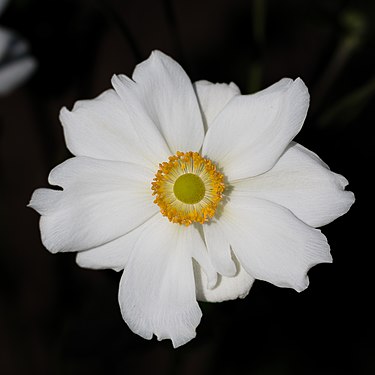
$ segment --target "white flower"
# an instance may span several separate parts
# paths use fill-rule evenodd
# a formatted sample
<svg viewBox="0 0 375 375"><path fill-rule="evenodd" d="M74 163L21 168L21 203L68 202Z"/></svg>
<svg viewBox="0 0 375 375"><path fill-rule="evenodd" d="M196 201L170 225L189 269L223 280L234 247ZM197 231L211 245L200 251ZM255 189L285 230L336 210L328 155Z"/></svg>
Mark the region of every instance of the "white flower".
<svg viewBox="0 0 375 375"><path fill-rule="evenodd" d="M5 95L25 81L32 73L36 67L36 62L34 58L30 56L28 52L29 50L28 44L21 38L14 33L1 27L0 28L0 95ZM0 0L0 16L5 6L8 0Z"/></svg>
<svg viewBox="0 0 375 375"><path fill-rule="evenodd" d="M330 248L324 235L316 228L328 223L347 212L354 200L353 194L344 190L347 183L345 178L330 171L318 156L292 140L302 127L309 104L309 94L302 80L283 79L270 87L253 95L241 95L238 86L200 81L192 84L184 71L174 60L157 51L135 68L132 80L123 75L114 76L112 82L114 87L92 100L78 101L71 112L63 108L60 115L68 148L75 156L53 169L49 177L50 184L61 186L63 190L39 189L34 192L30 205L41 214L40 226L43 244L53 253L76 251L79 266L97 269L108 268L124 271L120 282L119 301L123 317L132 331L149 340L155 333L159 340L170 338L176 348L193 338L202 313L196 300L221 301L246 296L255 278L277 285L303 291L308 285L307 270L317 263L331 262Z"/></svg>

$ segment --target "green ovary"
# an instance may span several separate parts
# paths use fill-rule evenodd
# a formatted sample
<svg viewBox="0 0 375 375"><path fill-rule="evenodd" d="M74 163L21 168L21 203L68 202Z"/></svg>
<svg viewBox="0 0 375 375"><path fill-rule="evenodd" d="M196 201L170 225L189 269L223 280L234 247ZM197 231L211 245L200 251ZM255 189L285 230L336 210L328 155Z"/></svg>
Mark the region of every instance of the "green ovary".
<svg viewBox="0 0 375 375"><path fill-rule="evenodd" d="M174 194L178 200L186 204L194 204L200 202L203 198L205 194L205 186L201 178L194 174L190 173L186 173L178 177L174 184L173 190Z"/></svg>

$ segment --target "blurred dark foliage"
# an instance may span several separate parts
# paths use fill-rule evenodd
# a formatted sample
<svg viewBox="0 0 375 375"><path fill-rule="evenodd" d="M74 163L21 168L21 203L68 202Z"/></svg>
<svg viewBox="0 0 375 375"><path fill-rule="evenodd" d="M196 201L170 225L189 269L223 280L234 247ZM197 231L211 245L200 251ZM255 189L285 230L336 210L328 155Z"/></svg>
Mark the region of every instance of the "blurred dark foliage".
<svg viewBox="0 0 375 375"><path fill-rule="evenodd" d="M226 374L239 373L260 375L307 374L375 374L373 284L374 264L372 203L372 173L374 161L375 25L375 2L371 0L251 0L136 0L12 0L0 20L0 24L17 31L27 39L39 64L38 72L23 87L0 99L1 185L0 318L0 374ZM26 207L34 188L47 186L47 176L50 169L68 157L58 116L61 106L71 107L76 100L93 97L110 87L110 79L113 73L131 74L135 64L146 58L153 49L160 49L181 62L192 80L205 79L217 82L236 82L244 93L250 93L273 83L283 77L302 77L311 91L311 106L305 125L296 140L317 153L335 171L347 177L357 200L349 213L323 229L331 245L334 263L315 266L309 273L311 286L301 294L257 281L246 299L216 304L202 303L203 319L197 331L197 338L175 351L169 341L146 341L133 334L122 320L117 301L119 274L112 271L94 271L81 269L75 263L74 254L51 255L40 243L38 224L39 216Z"/></svg>

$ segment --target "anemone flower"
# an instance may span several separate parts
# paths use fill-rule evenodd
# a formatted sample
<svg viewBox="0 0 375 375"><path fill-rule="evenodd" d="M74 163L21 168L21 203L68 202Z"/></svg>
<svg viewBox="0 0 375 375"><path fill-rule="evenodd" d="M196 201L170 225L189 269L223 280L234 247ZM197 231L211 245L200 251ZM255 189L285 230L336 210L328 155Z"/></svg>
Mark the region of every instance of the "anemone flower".
<svg viewBox="0 0 375 375"><path fill-rule="evenodd" d="M348 180L331 171L315 153L292 141L301 128L306 116L309 104L308 90L302 80L283 79L264 90L252 95L242 95L235 84L216 84L201 80L193 84L179 64L161 52L155 50L148 59L137 66L131 79L123 75L113 76L113 87L92 100L77 101L71 112L63 107L60 116L67 146L74 156L53 169L49 176L50 184L60 186L62 190L36 189L29 205L41 214L40 225L42 242L51 253L77 251L76 263L85 268L123 270L119 288L119 302L123 318L132 331L145 338L171 339L175 348L193 339L202 315L197 300L216 302L247 296L255 278L302 292L308 285L307 271L314 265L332 261L326 237L317 229L347 212L354 200L353 193L344 190Z"/></svg>

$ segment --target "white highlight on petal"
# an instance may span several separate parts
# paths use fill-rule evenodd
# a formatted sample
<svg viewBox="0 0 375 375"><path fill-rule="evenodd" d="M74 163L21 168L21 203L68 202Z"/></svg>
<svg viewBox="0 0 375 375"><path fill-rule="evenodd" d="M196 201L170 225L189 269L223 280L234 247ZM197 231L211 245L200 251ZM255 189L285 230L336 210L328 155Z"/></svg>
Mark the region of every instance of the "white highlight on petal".
<svg viewBox="0 0 375 375"><path fill-rule="evenodd" d="M310 226L319 227L327 224L346 213L354 202L354 193L344 190L348 182L343 176L330 171L326 164L315 154L299 144L292 142L271 170L265 173L252 178L237 181L233 184L234 190L230 193L234 196L251 196L266 199L279 204L289 209L299 218Z"/></svg>
<svg viewBox="0 0 375 375"><path fill-rule="evenodd" d="M145 121L152 121L157 127L169 146L170 153L174 154L178 151L199 151L203 142L204 132L202 120L197 99L191 81L180 65L171 58L159 51L154 51L149 58L136 67L132 77L134 82L121 75L113 78L114 87L125 103L131 102L134 114L141 112Z"/></svg>
<svg viewBox="0 0 375 375"><path fill-rule="evenodd" d="M329 246L324 235L320 231L305 224L285 208L269 201L257 198L233 196L226 205L224 212L219 223L228 239L235 254L244 269L254 278L267 281L279 287L291 287L298 291L304 290L308 285L307 272L314 264L332 262Z"/></svg>
<svg viewBox="0 0 375 375"><path fill-rule="evenodd" d="M144 225L144 229L129 258L120 282L119 301L123 318L132 331L147 339L151 339L154 333L159 340L166 339L171 339L174 347L181 346L195 337L195 330L200 321L202 314L196 300L194 278L192 261L191 236L193 232L182 226L172 224L165 218L160 215L156 215Z"/></svg>
<svg viewBox="0 0 375 375"><path fill-rule="evenodd" d="M38 189L33 194L30 205L42 215L40 223L42 241L46 248L52 252L87 250L113 240L127 233L144 222L159 210L152 200L150 184L152 173L147 169L134 164L119 162L99 160L83 157L76 157L66 161L52 170L49 179L50 184L63 187L63 191L44 189Z"/></svg>
<svg viewBox="0 0 375 375"><path fill-rule="evenodd" d="M240 90L237 85L232 82L230 84L222 83L212 83L208 81L202 80L194 83L194 87L197 95L201 110L206 131L216 117L224 108L229 101L235 96L240 94Z"/></svg>
<svg viewBox="0 0 375 375"><path fill-rule="evenodd" d="M208 288L207 285L206 275L202 270L199 264L194 263L194 267L196 287L196 293L198 301L215 302L220 302L228 300L232 300L238 298L245 298L249 292L255 279L246 272L234 256L234 261L237 268L236 274L230 277L219 275L217 285L213 288Z"/></svg>
<svg viewBox="0 0 375 375"><path fill-rule="evenodd" d="M221 113L217 116L207 132L202 149L203 155L219 164L229 181L255 176L271 169L285 149L301 128L307 113L309 102L308 90L302 80L298 78L294 81L287 79L282 80L269 88L253 95L242 95L234 96Z"/></svg>

